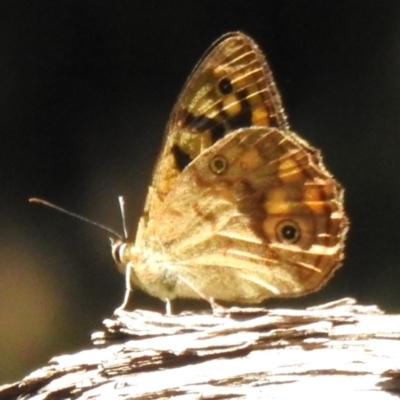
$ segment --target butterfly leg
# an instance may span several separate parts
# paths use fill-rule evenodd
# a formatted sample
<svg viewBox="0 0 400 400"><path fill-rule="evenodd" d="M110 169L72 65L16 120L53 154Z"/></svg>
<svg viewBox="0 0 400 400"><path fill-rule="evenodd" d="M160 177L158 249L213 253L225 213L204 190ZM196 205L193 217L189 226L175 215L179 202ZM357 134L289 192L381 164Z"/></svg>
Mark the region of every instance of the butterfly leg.
<svg viewBox="0 0 400 400"><path fill-rule="evenodd" d="M133 290L132 291L131 279L131 275L132 267L131 263L128 263L126 268L125 277L125 291L124 298L122 304L115 310L125 310L127 305L128 304L130 295Z"/></svg>
<svg viewBox="0 0 400 400"><path fill-rule="evenodd" d="M174 313L173 311L173 307L172 300L168 299L165 300L166 310L166 315L173 315Z"/></svg>
<svg viewBox="0 0 400 400"><path fill-rule="evenodd" d="M208 298L207 300L209 303L212 309L213 315L219 315L219 314L227 312L228 309L219 304L212 298Z"/></svg>

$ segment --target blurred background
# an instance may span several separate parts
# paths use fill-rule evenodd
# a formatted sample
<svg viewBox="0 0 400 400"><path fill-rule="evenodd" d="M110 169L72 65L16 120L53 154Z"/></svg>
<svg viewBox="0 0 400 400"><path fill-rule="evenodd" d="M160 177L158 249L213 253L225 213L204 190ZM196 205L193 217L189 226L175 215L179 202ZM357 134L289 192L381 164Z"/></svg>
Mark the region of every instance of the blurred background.
<svg viewBox="0 0 400 400"><path fill-rule="evenodd" d="M127 194L134 227L141 212L151 173L170 111L186 78L202 54L214 40L227 31L242 30L254 38L266 54L281 93L292 128L323 151L326 164L346 188L346 208L352 223L347 247L345 263L325 289L306 298L266 302L266 306L302 307L351 295L366 304L376 303L388 312L400 313L400 2L385 0L325 0L183 1L85 1L40 2L3 0L0 6L0 383L15 381L53 356L82 349L90 345L90 336L123 300L124 280L114 267L107 234L77 220L28 202L29 196L41 197L122 231L117 196ZM162 303L141 295L137 301L138 306L164 311Z"/></svg>

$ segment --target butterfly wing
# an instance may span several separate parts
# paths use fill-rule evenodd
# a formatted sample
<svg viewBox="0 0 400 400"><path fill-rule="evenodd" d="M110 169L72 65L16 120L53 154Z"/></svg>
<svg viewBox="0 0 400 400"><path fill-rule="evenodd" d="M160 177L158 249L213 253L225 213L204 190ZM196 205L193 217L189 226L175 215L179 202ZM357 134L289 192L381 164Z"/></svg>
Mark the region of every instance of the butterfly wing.
<svg viewBox="0 0 400 400"><path fill-rule="evenodd" d="M318 152L293 133L289 132L281 101L270 71L261 52L253 41L242 33L234 32L224 36L211 47L190 76L172 112L147 198L144 214L140 221L135 243L125 242L114 246L116 260L121 270L130 264L132 283L153 295L165 299L177 297L202 297L239 302L258 302L269 297L282 297L302 295L316 290L326 282L341 262L348 222L342 204L343 191L340 186L325 168Z"/></svg>
<svg viewBox="0 0 400 400"><path fill-rule="evenodd" d="M281 101L270 70L262 53L255 43L247 36L239 32L233 32L225 35L212 45L195 68L184 87L173 110L167 127L163 146L154 171L152 184L146 201L145 214L149 220L153 217L174 185L177 178L187 165L206 149L234 130L240 128L254 126L275 127L284 130L288 128Z"/></svg>
<svg viewBox="0 0 400 400"><path fill-rule="evenodd" d="M146 246L154 254L163 254L163 268L179 277L172 291L178 296L198 297L195 292L211 298L242 302L258 302L268 297L297 296L316 290L324 284L340 264L343 257L343 249L347 228L347 221L342 204L343 193L340 186L325 168L317 151L293 134L273 128L254 127L236 130L223 138L196 158L181 174L157 215L149 224L146 230Z"/></svg>

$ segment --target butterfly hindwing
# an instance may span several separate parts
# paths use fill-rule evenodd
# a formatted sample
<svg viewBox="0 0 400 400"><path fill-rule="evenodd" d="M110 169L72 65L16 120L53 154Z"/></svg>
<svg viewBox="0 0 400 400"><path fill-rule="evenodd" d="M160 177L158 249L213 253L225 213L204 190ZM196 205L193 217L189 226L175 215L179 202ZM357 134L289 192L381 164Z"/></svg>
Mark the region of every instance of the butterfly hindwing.
<svg viewBox="0 0 400 400"><path fill-rule="evenodd" d="M209 289L215 290L208 278L213 268L217 268L225 283L221 282L218 294L221 299L246 301L244 293L253 301L272 296L294 296L314 290L329 278L343 257L343 231L346 225L342 203L342 189L325 168L320 157L316 157L312 148L292 139L292 134L274 128L252 127L234 131L197 157L181 174L172 190L166 199L158 218L154 219L149 227L148 237L166 251L171 260L176 260L178 273L187 280L194 282L201 292L208 296L213 297ZM173 264L169 259L166 264Z"/></svg>

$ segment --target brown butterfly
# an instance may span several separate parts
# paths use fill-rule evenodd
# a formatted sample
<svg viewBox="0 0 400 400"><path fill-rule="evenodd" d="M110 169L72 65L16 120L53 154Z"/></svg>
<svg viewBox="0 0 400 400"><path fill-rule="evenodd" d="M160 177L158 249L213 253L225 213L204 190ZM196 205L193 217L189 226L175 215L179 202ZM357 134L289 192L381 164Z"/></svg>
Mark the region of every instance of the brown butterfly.
<svg viewBox="0 0 400 400"><path fill-rule="evenodd" d="M113 254L120 270L128 274L130 284L167 302L177 297L204 298L214 305L214 299L242 303L258 303L267 298L299 296L317 290L326 283L341 263L348 223L343 207L343 189L323 165L319 152L289 129L278 92L264 56L253 40L239 31L223 35L208 51L189 78L173 110L166 130L164 142L155 170L135 240L116 241L113 245Z"/></svg>

